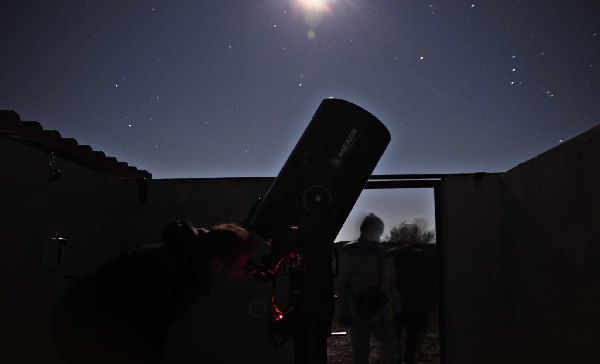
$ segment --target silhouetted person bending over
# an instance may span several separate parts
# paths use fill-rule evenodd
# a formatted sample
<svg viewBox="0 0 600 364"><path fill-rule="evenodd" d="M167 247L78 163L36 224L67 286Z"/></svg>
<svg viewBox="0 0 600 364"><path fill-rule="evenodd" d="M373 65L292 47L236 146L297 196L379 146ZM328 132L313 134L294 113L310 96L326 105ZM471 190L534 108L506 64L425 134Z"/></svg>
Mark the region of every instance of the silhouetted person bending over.
<svg viewBox="0 0 600 364"><path fill-rule="evenodd" d="M159 363L163 353L169 327L182 317L196 300L209 292L212 285L226 285L241 277L253 246L248 232L240 226L233 224L216 225L208 230L194 228L183 221L167 224L163 232L164 244L145 247L105 265L83 278L72 287L60 301L55 311L55 339L60 358L66 363Z"/></svg>

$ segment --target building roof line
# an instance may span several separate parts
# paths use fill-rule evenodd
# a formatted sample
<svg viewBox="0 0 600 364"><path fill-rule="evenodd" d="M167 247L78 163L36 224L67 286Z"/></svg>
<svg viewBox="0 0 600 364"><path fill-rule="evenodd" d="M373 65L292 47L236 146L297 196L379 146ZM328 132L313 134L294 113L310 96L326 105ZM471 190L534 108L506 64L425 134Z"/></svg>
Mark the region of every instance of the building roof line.
<svg viewBox="0 0 600 364"><path fill-rule="evenodd" d="M152 175L148 171L139 169L124 162L118 160L114 157L107 156L104 152L94 150L88 145L80 145L75 138L63 138L57 130L45 130L41 124L35 121L23 121L15 111L5 110L0 110L0 135L3 135L13 140L51 152L53 152L58 156L76 163L93 170L119 178L130 179L151 179Z"/></svg>

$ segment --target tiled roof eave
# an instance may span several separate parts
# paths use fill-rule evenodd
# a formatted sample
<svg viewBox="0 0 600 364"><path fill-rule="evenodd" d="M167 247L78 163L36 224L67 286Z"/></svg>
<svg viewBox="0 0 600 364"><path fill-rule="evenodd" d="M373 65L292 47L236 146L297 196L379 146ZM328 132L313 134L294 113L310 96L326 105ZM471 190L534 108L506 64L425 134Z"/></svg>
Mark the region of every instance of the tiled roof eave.
<svg viewBox="0 0 600 364"><path fill-rule="evenodd" d="M103 152L95 151L88 145L79 145L75 139L71 138L63 138L58 131L52 130L45 130L39 123L30 121L22 121L17 113L13 111L4 111L0 110L0 134L17 141L49 152L53 152L58 156L76 163L85 167L116 178L123 179L151 179L152 175L148 171L139 169L119 161L115 158L106 156Z"/></svg>

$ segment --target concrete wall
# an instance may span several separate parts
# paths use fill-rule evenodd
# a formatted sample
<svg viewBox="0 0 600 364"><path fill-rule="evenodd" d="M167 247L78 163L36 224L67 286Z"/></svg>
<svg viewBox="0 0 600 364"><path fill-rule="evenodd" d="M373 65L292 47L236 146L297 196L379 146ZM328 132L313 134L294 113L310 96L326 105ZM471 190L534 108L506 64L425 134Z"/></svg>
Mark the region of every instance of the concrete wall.
<svg viewBox="0 0 600 364"><path fill-rule="evenodd" d="M597 341L600 324L600 285L598 281L600 275L600 126L584 134L508 171L503 177L513 202L512 219L513 247L510 264L510 309L513 325L510 332L513 362L584 363L598 362Z"/></svg>
<svg viewBox="0 0 600 364"><path fill-rule="evenodd" d="M444 320L441 325L445 334L445 348L448 359L447 363L507 363L508 353L507 312L505 298L507 289L506 254L506 246L509 239L504 228L505 213L508 208L505 197L505 188L499 175L488 175L480 177L469 175L450 177L444 180L441 189L442 219L440 223L442 235L440 247L443 260L443 282L444 300L441 307Z"/></svg>
<svg viewBox="0 0 600 364"><path fill-rule="evenodd" d="M120 229L125 234L133 235L124 240L135 241L135 244L157 242L160 236L163 225L167 222L179 219L185 219L197 226L209 227L217 223L230 222L243 222L255 203L266 191L272 182L274 178L231 178L229 179L173 179L153 180L149 181L147 202L131 210L124 227ZM135 181L124 184L130 195L136 194L138 188Z"/></svg>
<svg viewBox="0 0 600 364"><path fill-rule="evenodd" d="M54 362L49 315L56 299L78 278L97 267L139 246L161 242L161 231L165 223L177 219L186 219L198 226L208 227L221 222L242 222L256 201L270 186L272 178L257 178L186 180L153 180L148 182L146 193L140 193L140 184L135 181L121 181L56 156L55 167L63 171L55 181L49 181L48 152L21 143L5 137L0 137L0 190L1 196L0 223L2 242L0 249L0 278L2 294L0 301L0 320L4 339L0 356L1 362ZM270 340L267 327L271 312L271 285L259 283L250 277L227 290L215 290L210 297L197 303L187 317L173 328L167 351L169 362L190 362L208 354L222 363L244 361L282 363L290 361L290 346L275 347ZM57 264L59 245L64 243L61 265ZM286 280L279 281L279 291L286 292Z"/></svg>
<svg viewBox="0 0 600 364"><path fill-rule="evenodd" d="M132 202L132 198L124 197L121 182L57 157L54 164L64 172L56 181L49 181L48 153L0 136L0 224L2 245L0 249L0 278L2 294L0 300L0 318L3 334L2 359L8 362L41 362L50 358L48 315L55 299L70 283L69 276L77 276L108 260L118 256L119 248L115 241L114 231L106 228L114 221L120 219L118 206ZM62 264L57 265L58 243L67 243L63 250L64 258ZM67 238L63 241L50 239L54 237Z"/></svg>
<svg viewBox="0 0 600 364"><path fill-rule="evenodd" d="M442 230L444 266L444 328L448 363L563 363L567 362L588 363L597 362L596 331L600 324L600 286L597 281L600 276L600 191L600 128L596 128L501 175L473 175L449 177L442 182Z"/></svg>

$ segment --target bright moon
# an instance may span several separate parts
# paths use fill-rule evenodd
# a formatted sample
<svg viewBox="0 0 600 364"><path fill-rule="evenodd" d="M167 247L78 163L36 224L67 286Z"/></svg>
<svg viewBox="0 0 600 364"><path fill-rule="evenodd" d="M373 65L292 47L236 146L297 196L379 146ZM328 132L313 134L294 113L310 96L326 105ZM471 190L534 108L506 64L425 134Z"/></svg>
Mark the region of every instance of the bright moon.
<svg viewBox="0 0 600 364"><path fill-rule="evenodd" d="M299 4L305 9L311 11L319 12L328 10L329 6L328 8L327 0L298 0Z"/></svg>

